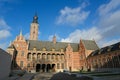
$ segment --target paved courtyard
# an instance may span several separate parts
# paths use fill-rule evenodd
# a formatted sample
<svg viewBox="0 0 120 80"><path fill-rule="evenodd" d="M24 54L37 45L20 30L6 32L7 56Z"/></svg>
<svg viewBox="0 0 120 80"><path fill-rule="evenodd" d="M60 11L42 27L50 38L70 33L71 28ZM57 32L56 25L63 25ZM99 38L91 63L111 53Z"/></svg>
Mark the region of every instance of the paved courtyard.
<svg viewBox="0 0 120 80"><path fill-rule="evenodd" d="M111 76L106 76L100 77L92 76L87 74L83 74L73 73L75 74L67 73L60 72L58 73L37 73L33 74L31 73L27 73L21 77L15 78L17 79L13 78L9 79L4 79L7 80L120 80L120 79L119 75ZM87 76L89 77L86 77Z"/></svg>
<svg viewBox="0 0 120 80"><path fill-rule="evenodd" d="M40 73L34 76L34 79L31 80L120 80L119 74L118 76L110 76L98 77L87 75L77 74L77 76L76 76L73 74L64 73L60 72L61 73ZM85 76L90 76L88 77ZM78 78L78 76L79 76L79 77Z"/></svg>
<svg viewBox="0 0 120 80"><path fill-rule="evenodd" d="M36 74L32 80L50 80L50 78L56 73L40 73Z"/></svg>
<svg viewBox="0 0 120 80"><path fill-rule="evenodd" d="M75 75L70 75L67 73L63 73L59 72L61 73L42 73L36 74L32 80L94 80L92 78L86 77L78 77L80 78L73 76Z"/></svg>

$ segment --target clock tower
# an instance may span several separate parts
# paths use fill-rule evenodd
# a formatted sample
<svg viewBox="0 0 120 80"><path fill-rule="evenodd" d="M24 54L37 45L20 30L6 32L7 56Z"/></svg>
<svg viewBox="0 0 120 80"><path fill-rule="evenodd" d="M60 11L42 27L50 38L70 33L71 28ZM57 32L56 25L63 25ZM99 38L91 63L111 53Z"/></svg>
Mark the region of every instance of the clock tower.
<svg viewBox="0 0 120 80"><path fill-rule="evenodd" d="M38 40L38 25L39 27L38 20L38 16L36 14L33 18L33 20L31 24L30 33L30 40Z"/></svg>

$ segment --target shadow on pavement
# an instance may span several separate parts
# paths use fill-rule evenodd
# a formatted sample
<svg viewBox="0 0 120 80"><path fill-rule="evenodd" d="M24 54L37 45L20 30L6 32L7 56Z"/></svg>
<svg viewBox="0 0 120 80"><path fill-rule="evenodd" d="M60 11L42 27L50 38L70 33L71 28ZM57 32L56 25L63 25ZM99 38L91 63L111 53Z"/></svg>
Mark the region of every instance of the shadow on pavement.
<svg viewBox="0 0 120 80"><path fill-rule="evenodd" d="M74 76L69 74L60 72L61 73L58 73L52 76L50 80L94 80L90 77L85 76L77 77L74 75Z"/></svg>

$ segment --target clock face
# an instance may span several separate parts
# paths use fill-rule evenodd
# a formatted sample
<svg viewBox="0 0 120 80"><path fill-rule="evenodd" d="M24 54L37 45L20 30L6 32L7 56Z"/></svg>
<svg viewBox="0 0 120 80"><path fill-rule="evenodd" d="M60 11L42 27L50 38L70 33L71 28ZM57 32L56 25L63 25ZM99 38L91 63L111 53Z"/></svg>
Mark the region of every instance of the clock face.
<svg viewBox="0 0 120 80"><path fill-rule="evenodd" d="M34 19L37 19L37 16L35 16Z"/></svg>

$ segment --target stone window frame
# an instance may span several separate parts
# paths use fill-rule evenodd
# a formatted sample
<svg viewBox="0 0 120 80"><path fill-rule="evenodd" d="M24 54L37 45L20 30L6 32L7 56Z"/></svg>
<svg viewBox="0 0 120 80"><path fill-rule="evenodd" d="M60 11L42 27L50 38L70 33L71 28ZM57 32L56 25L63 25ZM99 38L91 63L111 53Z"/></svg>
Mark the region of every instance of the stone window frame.
<svg viewBox="0 0 120 80"><path fill-rule="evenodd" d="M60 63L57 63L57 69L60 69Z"/></svg>
<svg viewBox="0 0 120 80"><path fill-rule="evenodd" d="M21 51L21 56L24 56L24 51Z"/></svg>
<svg viewBox="0 0 120 80"><path fill-rule="evenodd" d="M20 61L20 67L23 67L24 63L24 61Z"/></svg>

